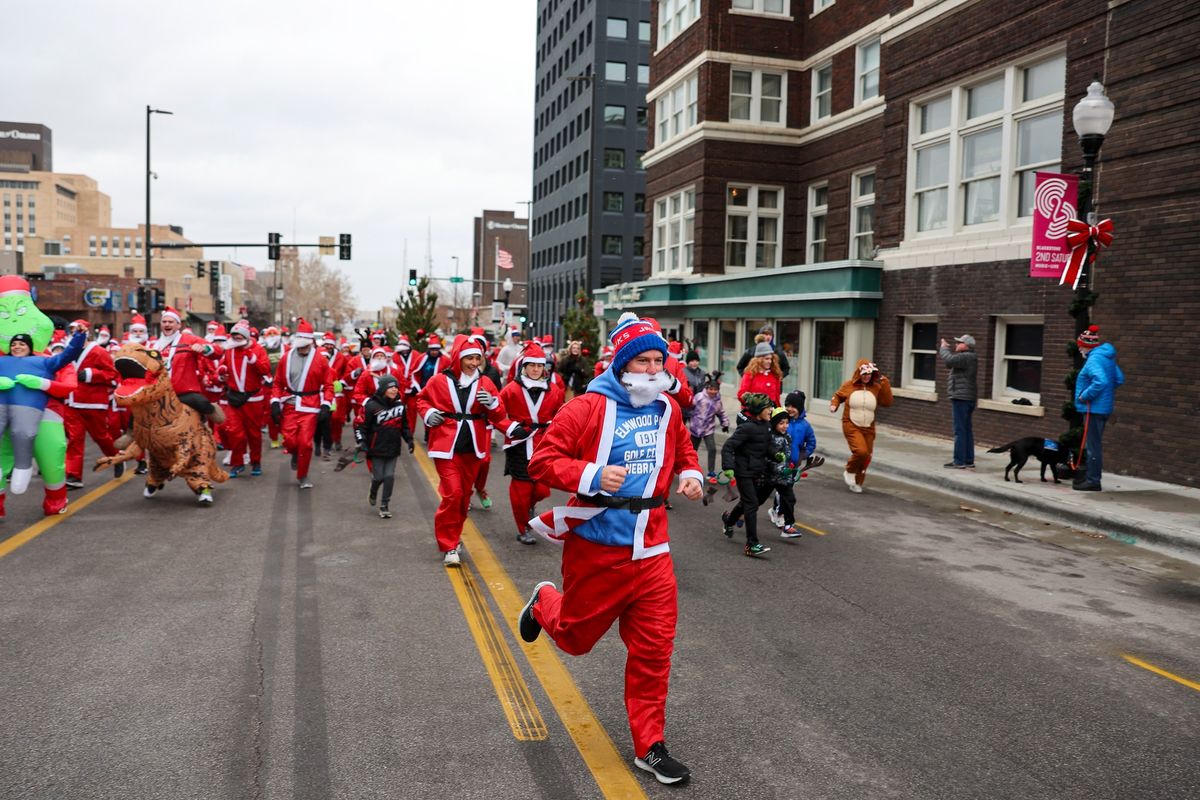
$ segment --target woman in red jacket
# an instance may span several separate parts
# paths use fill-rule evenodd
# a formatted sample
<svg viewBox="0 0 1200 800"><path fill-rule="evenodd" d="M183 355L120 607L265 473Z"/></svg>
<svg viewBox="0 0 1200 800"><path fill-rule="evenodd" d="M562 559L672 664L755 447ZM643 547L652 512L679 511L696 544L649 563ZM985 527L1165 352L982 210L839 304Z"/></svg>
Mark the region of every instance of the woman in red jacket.
<svg viewBox="0 0 1200 800"><path fill-rule="evenodd" d="M775 405L779 407L782 388L782 372L777 358L769 343L763 341L756 345L753 358L743 374L737 393L739 400L747 393L759 393L767 395Z"/></svg>

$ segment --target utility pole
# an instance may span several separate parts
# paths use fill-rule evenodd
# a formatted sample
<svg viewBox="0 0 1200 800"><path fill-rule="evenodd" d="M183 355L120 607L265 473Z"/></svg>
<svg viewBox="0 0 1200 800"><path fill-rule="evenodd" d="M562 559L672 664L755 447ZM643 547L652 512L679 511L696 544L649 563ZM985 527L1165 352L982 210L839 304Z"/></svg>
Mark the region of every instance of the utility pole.
<svg viewBox="0 0 1200 800"><path fill-rule="evenodd" d="M153 108L147 104L146 109L146 171L145 202L146 208L145 229L143 245L145 258L144 277L150 280L152 271L151 262L151 180L154 175L151 169L151 114L158 114L173 115L173 112Z"/></svg>

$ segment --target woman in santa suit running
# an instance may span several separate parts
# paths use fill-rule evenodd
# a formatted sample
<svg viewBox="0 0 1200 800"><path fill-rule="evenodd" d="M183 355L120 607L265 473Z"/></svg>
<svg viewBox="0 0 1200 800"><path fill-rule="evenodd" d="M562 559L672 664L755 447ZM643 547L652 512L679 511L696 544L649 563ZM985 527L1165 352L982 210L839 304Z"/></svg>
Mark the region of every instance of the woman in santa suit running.
<svg viewBox="0 0 1200 800"><path fill-rule="evenodd" d="M635 764L665 784L683 782L691 774L687 767L669 755L664 741L665 709L677 614L676 580L669 548L665 501L675 476L679 477L678 492L693 500L701 499L703 477L676 399L665 393L676 380L664 370L666 343L649 322L625 313L609 338L615 350L611 367L590 383L586 392L562 407L536 448L528 470L533 479L573 493L566 506L554 508L530 522L535 532L564 544L561 593L550 581L537 584L517 623L523 640L533 642L543 629L563 651L577 656L588 652L616 620L626 647L625 700L634 746Z"/></svg>
<svg viewBox="0 0 1200 800"><path fill-rule="evenodd" d="M537 541L530 531L529 524L533 506L549 497L550 489L547 484L534 482L528 474L528 463L545 430L565 401L563 389L545 380L546 366L545 353L537 342L529 342L515 361L517 379L507 383L500 393L501 401L510 419L520 422L522 427L534 433L523 440L505 439L505 474L511 477L509 493L513 516L517 526L517 541L531 545Z"/></svg>
<svg viewBox="0 0 1200 800"><path fill-rule="evenodd" d="M438 489L441 501L434 518L435 535L445 566L457 566L461 563L458 550L474 484L480 467L490 456L490 434L487 428L489 422L507 436L520 439L530 435L519 424L508 419L494 384L481 373L484 351L477 340L460 335L455 340L449 360L450 367L430 377L417 397L418 412L429 431L428 455L433 460L440 478Z"/></svg>

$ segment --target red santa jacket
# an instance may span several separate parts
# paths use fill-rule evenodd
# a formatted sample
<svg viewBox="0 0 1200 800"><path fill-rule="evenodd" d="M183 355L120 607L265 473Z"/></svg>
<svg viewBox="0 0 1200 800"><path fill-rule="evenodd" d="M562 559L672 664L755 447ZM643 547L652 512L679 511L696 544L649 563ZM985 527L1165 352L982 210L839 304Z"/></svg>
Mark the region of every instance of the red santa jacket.
<svg viewBox="0 0 1200 800"><path fill-rule="evenodd" d="M346 356L336 349L330 354L322 348L321 355L328 361L331 371L333 381L340 381L344 384L341 392L335 391L335 395L340 395L346 392L345 384L350 382L348 375L348 360Z"/></svg>
<svg viewBox="0 0 1200 800"><path fill-rule="evenodd" d="M506 384L499 394L508 418L520 423L526 429L532 431L532 435L521 441L514 441L511 437L505 436L504 449L519 446L525 448L527 458L532 458L534 450L544 435L545 429L565 402L565 392L558 384L547 383L548 388L534 401L520 378Z"/></svg>
<svg viewBox="0 0 1200 800"><path fill-rule="evenodd" d="M271 402L283 404L303 413L318 413L322 407L331 408L334 400L333 389L333 376L328 359L314 346L306 356L302 356L293 348L288 348L280 359L271 388ZM302 364L300 378L297 385L292 385L289 379L289 365L294 357L300 359Z"/></svg>
<svg viewBox="0 0 1200 800"><path fill-rule="evenodd" d="M691 388L686 376L684 364L679 359L668 356L665 360L664 367L677 381L677 385L669 392L676 400L682 409L687 409L692 406L694 398Z"/></svg>
<svg viewBox="0 0 1200 800"><path fill-rule="evenodd" d="M413 393L420 392L423 388L420 382L420 378L426 364L429 360L429 350L410 358L409 381L409 391ZM434 376L451 367L451 360L447 355L441 354L434 372Z"/></svg>
<svg viewBox="0 0 1200 800"><path fill-rule="evenodd" d="M59 370L51 380L46 390L48 397L45 411L54 413L63 418L65 411L64 402L78 387L76 367L69 362Z"/></svg>
<svg viewBox="0 0 1200 800"><path fill-rule="evenodd" d="M250 342L246 346L226 349L220 358L227 389L252 395L246 402L261 402L264 397L264 379L270 384L271 370L268 356L262 347Z"/></svg>
<svg viewBox="0 0 1200 800"><path fill-rule="evenodd" d="M554 508L529 522L534 531L553 541L560 542L573 530L594 519L605 527L618 529L620 545L631 547L631 558L636 560L660 555L669 551L666 508L661 506L632 514L626 509L613 509L614 516L608 514L608 509L585 502L578 495L593 495L592 482L609 462L617 416L617 401L597 388L606 382L598 377L589 390L563 406L537 447L527 469L534 480L572 493L567 505ZM643 497L667 497L673 478L704 480L677 402L666 395L659 395L656 412L661 414L655 438L657 446ZM595 519L606 514L605 521Z"/></svg>
<svg viewBox="0 0 1200 800"><path fill-rule="evenodd" d="M366 401L378 391L378 379L385 374L390 374L397 379L398 385L403 386L400 370L390 363L387 371L377 373L369 371L362 372L355 384L352 395L354 404L359 410L355 418L355 425L361 424L362 418L361 413Z"/></svg>
<svg viewBox="0 0 1200 800"><path fill-rule="evenodd" d="M205 391L204 382L205 366L201 359L213 359L218 355L211 343L189 332L179 331L175 335L162 337L154 343L154 347L160 352L167 367L173 387L177 394L192 393L201 393ZM206 349L202 354L194 352L191 348L195 344L203 345Z"/></svg>
<svg viewBox="0 0 1200 800"><path fill-rule="evenodd" d="M112 389L118 378L112 357L104 347L93 342L86 345L81 355L74 363L74 371L77 381L77 387L66 396L66 404L74 408L104 410L108 408Z"/></svg>
<svg viewBox="0 0 1200 800"><path fill-rule="evenodd" d="M412 350L403 351L399 350L395 350L392 355L392 362L398 373L404 376L400 383L401 387L408 387L410 382L412 373L412 367L416 362L419 354Z"/></svg>
<svg viewBox="0 0 1200 800"><path fill-rule="evenodd" d="M454 447L463 424L469 425L475 456L484 460L490 459L490 444L489 423L508 436L520 424L507 418L498 390L491 381L479 371L469 386L466 403L461 404L455 387L461 376L459 364L463 355L476 352L482 355L482 351L469 338L459 335L449 360L454 367L435 374L417 396L417 410L423 421L428 422L430 414L437 409L445 416L445 422L430 429L428 452L429 458L450 459L455 456ZM480 391L491 394L491 403L485 407L477 398Z"/></svg>

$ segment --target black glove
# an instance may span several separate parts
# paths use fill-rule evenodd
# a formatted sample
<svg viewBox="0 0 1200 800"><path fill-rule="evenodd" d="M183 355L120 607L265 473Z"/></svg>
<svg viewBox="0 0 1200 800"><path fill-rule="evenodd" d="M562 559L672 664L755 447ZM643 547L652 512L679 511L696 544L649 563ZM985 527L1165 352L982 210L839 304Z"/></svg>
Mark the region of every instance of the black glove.
<svg viewBox="0 0 1200 800"><path fill-rule="evenodd" d="M277 426L281 423L283 416L283 409L281 403L276 402L271 404L271 417Z"/></svg>
<svg viewBox="0 0 1200 800"><path fill-rule="evenodd" d="M721 427L721 431L724 433L729 433L730 428L726 425Z"/></svg>
<svg viewBox="0 0 1200 800"><path fill-rule="evenodd" d="M414 443L410 440L408 443L408 451L410 454L414 453L415 447Z"/></svg>
<svg viewBox="0 0 1200 800"><path fill-rule="evenodd" d="M530 431L522 425L518 425L511 431L510 438L516 441L521 441L526 439L531 435L531 431Z"/></svg>
<svg viewBox="0 0 1200 800"><path fill-rule="evenodd" d="M360 428L355 428L353 432L357 447L362 450L363 444L364 436Z"/></svg>
<svg viewBox="0 0 1200 800"><path fill-rule="evenodd" d="M318 423L323 423L330 419L331 413L331 409L327 406L322 406L318 414Z"/></svg>

